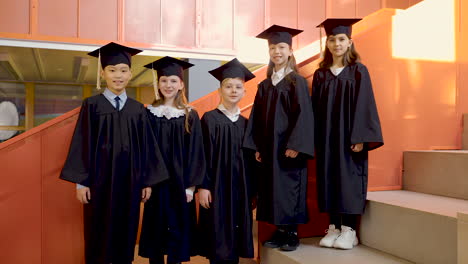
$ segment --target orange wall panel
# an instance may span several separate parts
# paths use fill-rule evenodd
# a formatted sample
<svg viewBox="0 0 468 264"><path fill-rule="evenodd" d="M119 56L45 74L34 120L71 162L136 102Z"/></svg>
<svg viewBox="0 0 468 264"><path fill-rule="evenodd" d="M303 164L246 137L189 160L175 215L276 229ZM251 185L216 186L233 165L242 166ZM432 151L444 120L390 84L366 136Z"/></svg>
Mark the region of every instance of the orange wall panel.
<svg viewBox="0 0 468 264"><path fill-rule="evenodd" d="M311 43L316 40L320 38L320 31L316 26L320 24L325 19L326 15L326 8L325 1L321 0L298 0L298 28L305 31L297 37L298 41L299 49Z"/></svg>
<svg viewBox="0 0 468 264"><path fill-rule="evenodd" d="M410 5L410 0L382 0L383 6L387 8L391 8L404 9L408 8Z"/></svg>
<svg viewBox="0 0 468 264"><path fill-rule="evenodd" d="M265 4L264 0L235 0L235 32L241 36L255 36L260 33L264 29L265 23Z"/></svg>
<svg viewBox="0 0 468 264"><path fill-rule="evenodd" d="M377 11L382 8L381 3L381 1L375 0L356 0L356 17L362 18L372 13Z"/></svg>
<svg viewBox="0 0 468 264"><path fill-rule="evenodd" d="M161 21L160 17L161 13L161 0L135 0L133 1L125 1L125 40L138 43L148 43L152 44L161 42ZM191 26L188 24L187 28Z"/></svg>
<svg viewBox="0 0 468 264"><path fill-rule="evenodd" d="M288 27L294 28L298 28L298 1L296 0L291 1L277 0L269 0L268 7L269 7L267 15L269 16L267 19L268 23L267 27L272 26L270 25L276 24ZM298 44L298 36L293 39L293 48L297 50Z"/></svg>
<svg viewBox="0 0 468 264"><path fill-rule="evenodd" d="M42 35L69 37L77 37L78 19L78 0L40 0L38 3L38 33ZM96 21L94 21L89 24L94 25Z"/></svg>
<svg viewBox="0 0 468 264"><path fill-rule="evenodd" d="M269 4L269 23L268 27L273 24L277 24L288 27L297 28L297 16L298 12L297 9L298 5L297 0L290 1L278 0L270 0L268 4Z"/></svg>
<svg viewBox="0 0 468 264"><path fill-rule="evenodd" d="M41 151L40 136L31 136L14 145L0 151L1 168L0 187L0 256L0 263L19 263L41 264L41 218L42 214L41 209L41 179L38 173L40 167Z"/></svg>
<svg viewBox="0 0 468 264"><path fill-rule="evenodd" d="M118 36L118 19L117 0L101 0L97 1L93 0L79 0L79 37L82 38L106 40L117 40Z"/></svg>
<svg viewBox="0 0 468 264"><path fill-rule="evenodd" d="M0 32L19 33L27 34L29 31L30 22L29 18L30 14L29 7L29 0L17 0L13 1L1 1L0 12L1 21L0 26Z"/></svg>
<svg viewBox="0 0 468 264"><path fill-rule="evenodd" d="M83 227L82 223L83 215L83 206L75 199L76 185L59 179L60 173L68 153L68 149L62 146L69 146L76 122L76 117L50 127L45 130L41 133L42 157L50 157L42 159L42 164L41 168L42 172L43 192L42 200L43 222L43 255L44 263L55 263L82 264L84 261L84 248Z"/></svg>
<svg viewBox="0 0 468 264"><path fill-rule="evenodd" d="M458 111L459 115L466 113L468 113L468 100L467 102L468 94L468 49L465 47L468 47L468 19L460 19L459 28L457 31L457 52L458 80ZM468 0L460 0L459 6L460 10L459 14L463 15L468 16ZM463 124L467 126L468 124Z"/></svg>
<svg viewBox="0 0 468 264"><path fill-rule="evenodd" d="M163 26L161 34L161 43L164 45L174 45L180 47L195 47L196 43L196 29L195 25L196 19L196 0L162 0L162 22Z"/></svg>
<svg viewBox="0 0 468 264"><path fill-rule="evenodd" d="M226 0L222 1L216 0L202 0L202 5L201 10L203 10L200 32L200 45L205 48L226 49L233 49L233 22L234 24L233 15L234 9L233 0Z"/></svg>
<svg viewBox="0 0 468 264"><path fill-rule="evenodd" d="M423 1L424 0L409 0L409 6L411 6Z"/></svg>
<svg viewBox="0 0 468 264"><path fill-rule="evenodd" d="M326 5L327 3L327 17L330 18L341 18L356 17L356 1L358 0L327 0Z"/></svg>
<svg viewBox="0 0 468 264"><path fill-rule="evenodd" d="M369 188L389 186L397 186L401 184L402 152L408 150L445 149L458 147L457 136L459 132L460 122L456 112L456 89L457 78L455 63L399 58L394 58L392 50L392 14L383 15L367 19L363 25L367 27L364 34L357 34L354 38L357 50L360 54L364 64L368 67L372 81L382 126L385 145L377 150L370 152L369 173Z"/></svg>

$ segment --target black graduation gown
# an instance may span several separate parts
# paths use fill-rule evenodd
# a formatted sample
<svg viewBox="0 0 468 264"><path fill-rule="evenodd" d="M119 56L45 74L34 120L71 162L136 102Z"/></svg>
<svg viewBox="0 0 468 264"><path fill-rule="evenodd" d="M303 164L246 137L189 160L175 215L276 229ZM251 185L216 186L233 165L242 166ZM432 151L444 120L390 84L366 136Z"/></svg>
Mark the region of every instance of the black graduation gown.
<svg viewBox="0 0 468 264"><path fill-rule="evenodd" d="M376 105L373 93L370 77L367 69L363 64L357 63L345 67L337 77L328 69L319 69L314 73L312 97L315 119L315 138L317 169L317 182L319 209L323 212L353 214L363 214L366 200L368 176L368 151L383 146L383 139ZM364 143L363 151L356 153L350 149L351 144Z"/></svg>
<svg viewBox="0 0 468 264"><path fill-rule="evenodd" d="M193 242L196 238L194 235L196 231L196 214L195 199L187 204L185 190L190 187L201 185L205 172L205 159L203 145L203 139L200 120L196 111L192 109L189 113L189 121L191 132L187 133L185 129L185 115L180 117L168 119L164 117L158 117L150 112L150 120L157 140L160 146L162 154L170 175L168 180L155 186L150 200L145 203L142 228L139 246L139 255L148 258L156 258L161 255L167 255L172 261L177 262L190 261L190 256L196 253Z"/></svg>
<svg viewBox="0 0 468 264"><path fill-rule="evenodd" d="M201 247L201 254L212 260L236 260L240 257L247 258L253 258L252 216L251 199L253 192L251 183L252 179L250 164L253 160L253 153L244 153L242 146L247 120L242 116L234 123L219 110L215 109L204 114L202 122L207 168L205 179L200 187L211 191L212 201L208 210L200 206L199 227L200 225L199 243Z"/></svg>
<svg viewBox="0 0 468 264"><path fill-rule="evenodd" d="M117 111L102 94L84 99L71 143L69 153L60 177L62 179L90 187L91 195L90 203L84 205L85 257L87 264L99 264L119 261L124 262L129 262L133 260L139 222L141 195L142 188L153 185L168 178L168 174L157 145L151 131L144 106L129 97L121 111ZM146 163L150 159L153 163Z"/></svg>
<svg viewBox="0 0 468 264"><path fill-rule="evenodd" d="M306 202L307 178L307 159L313 157L314 151L314 144L313 140L314 126L313 115L309 92L306 79L292 71L275 86L274 86L269 78L259 84L247 129L244 143L244 147L258 151L262 157L261 167L258 177L257 221L265 221L276 225L295 224L302 224L308 221ZM287 149L298 151L299 155L295 159L284 157Z"/></svg>

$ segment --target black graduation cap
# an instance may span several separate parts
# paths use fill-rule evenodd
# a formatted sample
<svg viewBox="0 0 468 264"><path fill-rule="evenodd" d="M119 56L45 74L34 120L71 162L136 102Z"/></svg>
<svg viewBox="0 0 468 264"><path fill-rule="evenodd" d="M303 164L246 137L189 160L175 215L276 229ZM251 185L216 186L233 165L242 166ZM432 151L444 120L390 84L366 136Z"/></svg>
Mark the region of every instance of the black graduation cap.
<svg viewBox="0 0 468 264"><path fill-rule="evenodd" d="M113 42L111 42L106 45L99 48L87 54L88 55L99 58L103 69L109 65L116 65L122 63L129 65L131 68L131 57L141 52L143 50L136 49L129 47L124 46Z"/></svg>
<svg viewBox="0 0 468 264"><path fill-rule="evenodd" d="M324 21L319 25L316 27L324 27L327 36L341 34L343 33L350 37L351 37L352 29L352 25L356 23L362 19L358 18L352 18L354 19L346 18L329 18Z"/></svg>
<svg viewBox="0 0 468 264"><path fill-rule="evenodd" d="M157 71L158 79L162 76L170 76L174 75L177 76L183 80L183 71L193 66L193 64L167 56L162 58L145 65L143 66L152 70L153 78L153 83L155 95L157 101L160 97L159 96L156 77L154 73L155 69Z"/></svg>
<svg viewBox="0 0 468 264"><path fill-rule="evenodd" d="M162 76L170 76L175 75L183 79L183 71L188 68L192 67L194 65L185 61L179 60L172 57L166 56L165 57L150 63L144 66L145 67L151 69L156 70L158 75L158 78Z"/></svg>
<svg viewBox="0 0 468 264"><path fill-rule="evenodd" d="M254 78L256 76L255 75L251 73L248 69L235 58L234 59L217 68L210 71L209 72L209 73L221 82L225 79L228 78L240 78L244 80L245 82L250 80Z"/></svg>
<svg viewBox="0 0 468 264"><path fill-rule="evenodd" d="M272 26L265 30L255 37L260 38L266 39L268 40L268 44L277 44L283 42L289 44L291 47L292 43L292 38L302 32L304 31L302 30L290 28L289 28L277 25L272 25Z"/></svg>
<svg viewBox="0 0 468 264"><path fill-rule="evenodd" d="M101 82L100 77L101 68L103 69L109 65L116 65L122 63L126 64L131 68L131 57L141 52L142 50L132 48L128 47L112 42L111 42L87 54L98 58L97 79L96 87L99 91Z"/></svg>

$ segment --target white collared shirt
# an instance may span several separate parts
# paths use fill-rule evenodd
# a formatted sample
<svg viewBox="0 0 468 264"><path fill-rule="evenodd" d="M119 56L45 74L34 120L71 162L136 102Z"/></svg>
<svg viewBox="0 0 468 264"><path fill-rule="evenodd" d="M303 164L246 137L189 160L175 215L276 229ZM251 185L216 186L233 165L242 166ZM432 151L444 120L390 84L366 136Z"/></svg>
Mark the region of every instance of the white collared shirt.
<svg viewBox="0 0 468 264"><path fill-rule="evenodd" d="M345 67L343 66L344 67L334 68L330 68L330 69L333 74L333 75L338 76L342 71Z"/></svg>
<svg viewBox="0 0 468 264"><path fill-rule="evenodd" d="M117 110L121 111L124 106L126 102L128 97L125 90L120 95L116 95L111 91L107 88L106 88L103 93L102 93L105 97L114 107L114 108L116 107L116 103L115 98L118 96L120 99L120 109Z"/></svg>
<svg viewBox="0 0 468 264"><path fill-rule="evenodd" d="M276 72L274 68L273 71L273 73L271 77L272 81L272 84L275 86L288 74L293 71L291 68L288 67L284 67L277 71Z"/></svg>
<svg viewBox="0 0 468 264"><path fill-rule="evenodd" d="M240 113L240 109L238 106L235 113L232 113L226 109L226 108L223 104L219 104L217 108L219 110L228 118L233 122L236 122L239 118L241 111Z"/></svg>

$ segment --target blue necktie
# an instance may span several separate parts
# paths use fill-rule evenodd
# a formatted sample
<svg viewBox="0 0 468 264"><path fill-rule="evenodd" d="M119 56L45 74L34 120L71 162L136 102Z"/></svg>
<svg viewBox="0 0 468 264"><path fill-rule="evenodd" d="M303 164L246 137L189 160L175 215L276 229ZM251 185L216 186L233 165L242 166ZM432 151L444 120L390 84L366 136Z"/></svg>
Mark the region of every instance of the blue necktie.
<svg viewBox="0 0 468 264"><path fill-rule="evenodd" d="M116 106L117 111L120 111L120 101L121 99L117 96L116 98L115 96Z"/></svg>

